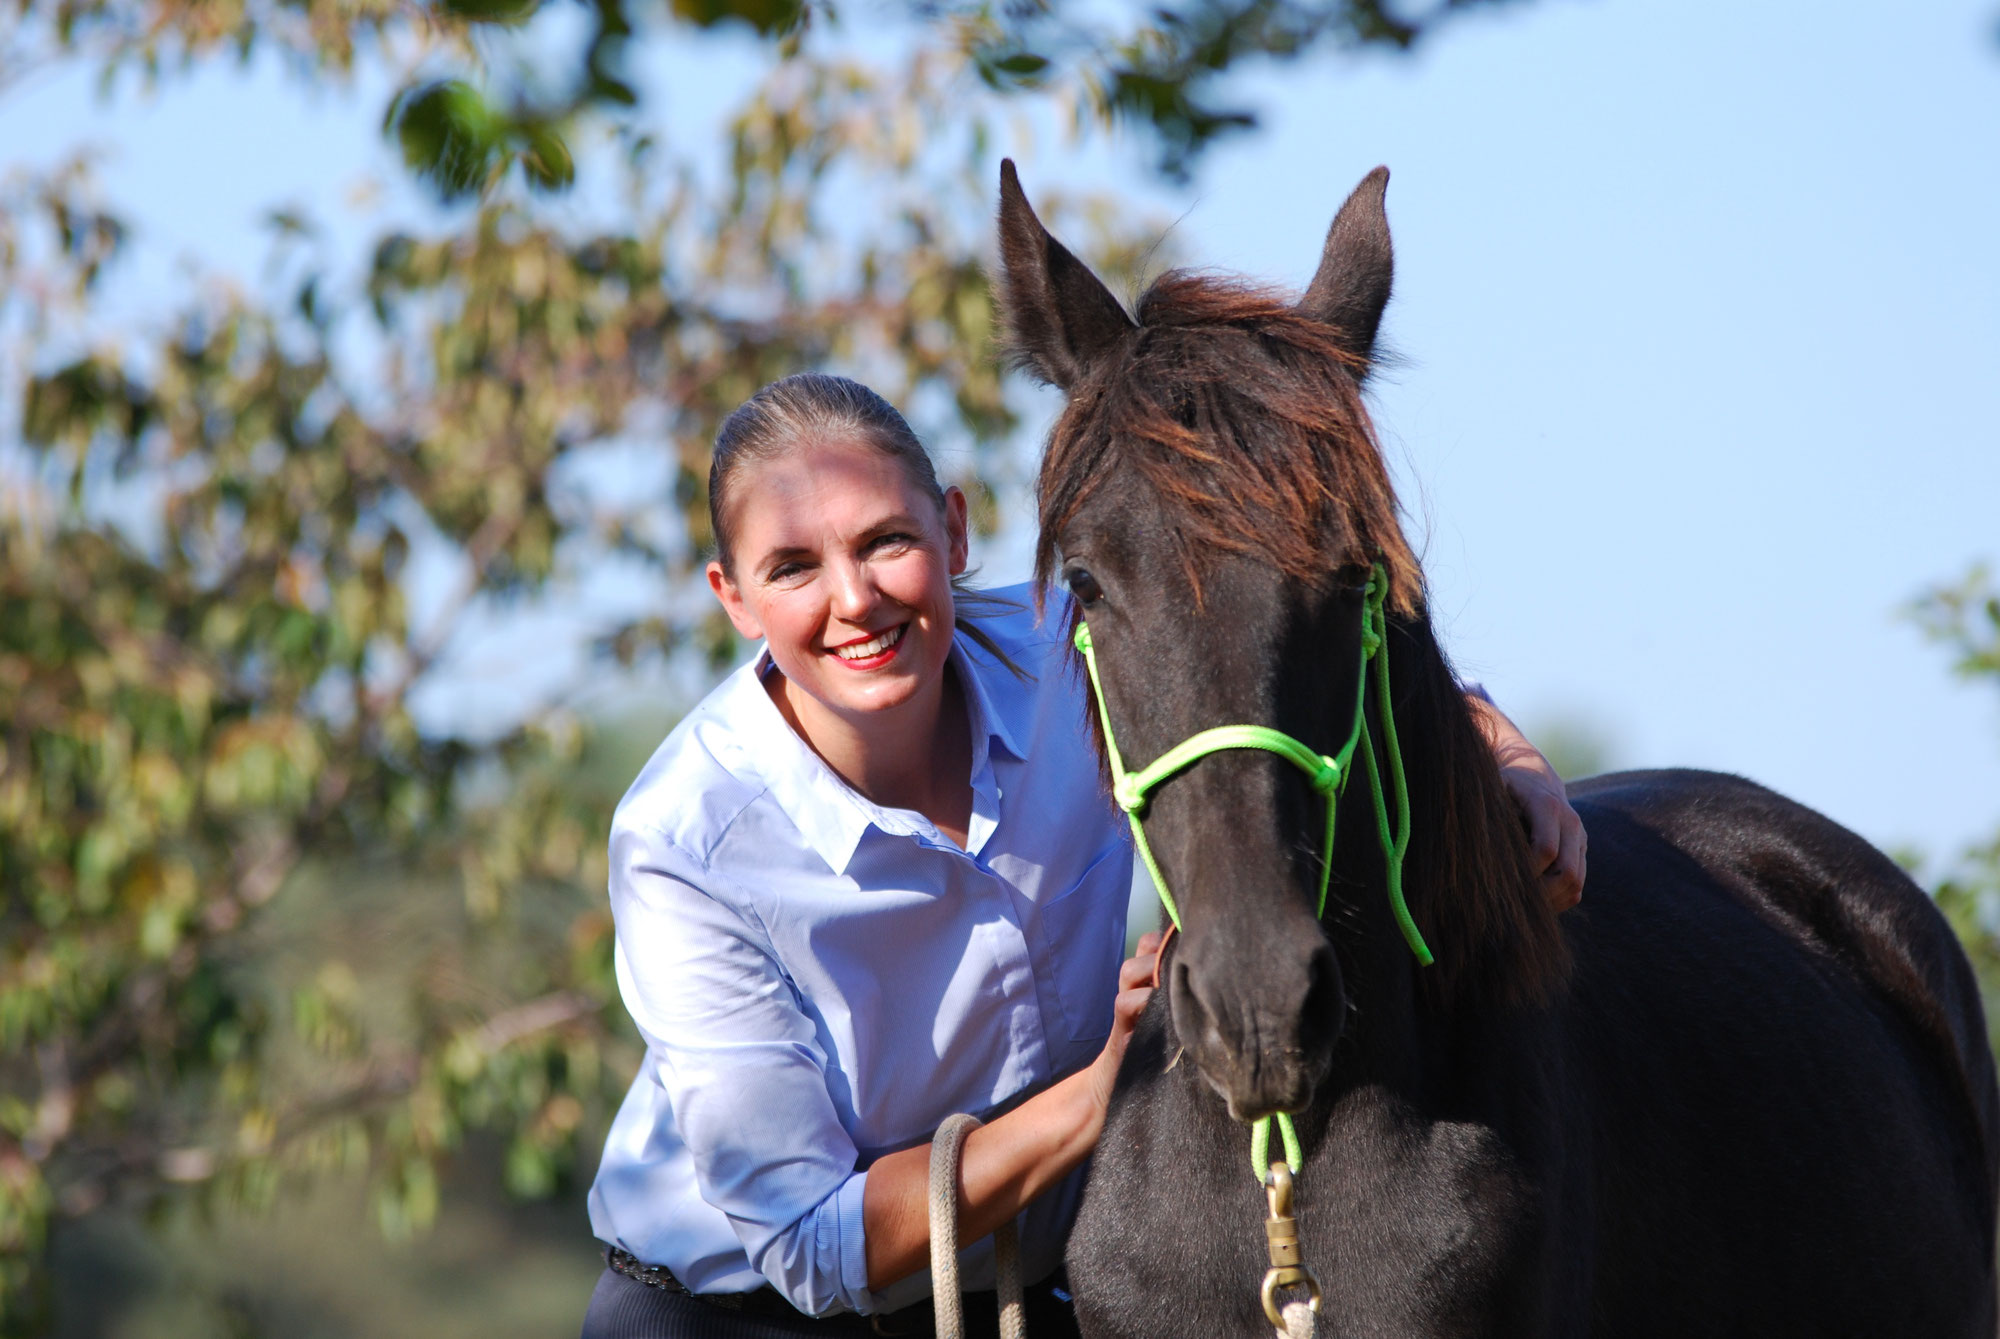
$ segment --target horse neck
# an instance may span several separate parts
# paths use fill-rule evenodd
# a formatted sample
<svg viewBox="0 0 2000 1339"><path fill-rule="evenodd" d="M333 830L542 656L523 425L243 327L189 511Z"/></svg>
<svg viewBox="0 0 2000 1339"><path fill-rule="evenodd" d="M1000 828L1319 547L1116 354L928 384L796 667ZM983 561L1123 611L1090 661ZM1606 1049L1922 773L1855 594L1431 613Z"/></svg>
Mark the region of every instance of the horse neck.
<svg viewBox="0 0 2000 1339"><path fill-rule="evenodd" d="M1422 1040L1479 1011L1535 1004L1547 998L1568 968L1565 944L1534 876L1516 810L1502 783L1494 757L1438 644L1424 611L1409 620L1392 620L1388 639L1391 691L1410 808L1410 841L1402 873L1408 909L1437 960L1421 967L1392 917L1383 851L1368 785L1350 784L1339 808L1334 880L1326 923L1348 982L1350 1061L1368 1072L1421 1064ZM1388 802L1395 805L1373 686L1367 706Z"/></svg>

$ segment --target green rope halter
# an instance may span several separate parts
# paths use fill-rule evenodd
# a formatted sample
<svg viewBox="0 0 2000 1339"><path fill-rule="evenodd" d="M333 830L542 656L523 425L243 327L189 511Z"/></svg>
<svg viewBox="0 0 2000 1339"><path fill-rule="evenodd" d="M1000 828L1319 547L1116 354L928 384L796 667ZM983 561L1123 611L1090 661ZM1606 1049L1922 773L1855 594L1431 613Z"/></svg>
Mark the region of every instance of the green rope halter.
<svg viewBox="0 0 2000 1339"><path fill-rule="evenodd" d="M1387 876L1390 905L1398 928L1419 963L1428 967L1434 959L1407 908L1402 886L1402 869L1410 834L1409 801L1390 697L1385 608L1388 581L1380 565L1373 567L1365 594L1361 642L1362 665L1352 728L1337 754L1324 756L1290 735L1262 725L1225 725L1204 730L1179 743L1136 772L1128 772L1116 744L1087 623L1079 620L1073 639L1084 660L1094 693L1112 777L1114 799L1128 817L1136 847L1174 927L1181 928L1179 909L1145 835L1142 816L1151 795L1165 781L1207 756L1231 749L1257 749L1283 757L1306 773L1327 804L1315 916L1324 916L1334 849L1336 812L1358 750L1368 780ZM1268 1181L1271 1125L1278 1125L1289 1166L1301 1167L1301 1148L1289 1113L1281 1112L1252 1126L1252 1163L1260 1184ZM1390 781L1395 798L1393 823L1368 721L1367 701L1371 661Z"/></svg>

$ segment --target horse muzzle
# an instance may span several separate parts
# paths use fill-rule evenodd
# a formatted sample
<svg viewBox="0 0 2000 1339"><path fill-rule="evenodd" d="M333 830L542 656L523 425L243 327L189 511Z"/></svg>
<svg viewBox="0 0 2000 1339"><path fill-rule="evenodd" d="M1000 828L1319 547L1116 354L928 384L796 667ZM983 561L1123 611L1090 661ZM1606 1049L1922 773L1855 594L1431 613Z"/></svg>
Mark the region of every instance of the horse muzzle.
<svg viewBox="0 0 2000 1339"><path fill-rule="evenodd" d="M1167 981L1174 1027L1187 1056L1224 1099L1233 1119L1248 1122L1282 1111L1302 1111L1331 1067L1333 1050L1344 1025L1346 1002L1339 967L1331 946L1316 933L1308 940L1259 945L1246 953L1228 951L1243 946L1201 937L1186 943L1173 960Z"/></svg>

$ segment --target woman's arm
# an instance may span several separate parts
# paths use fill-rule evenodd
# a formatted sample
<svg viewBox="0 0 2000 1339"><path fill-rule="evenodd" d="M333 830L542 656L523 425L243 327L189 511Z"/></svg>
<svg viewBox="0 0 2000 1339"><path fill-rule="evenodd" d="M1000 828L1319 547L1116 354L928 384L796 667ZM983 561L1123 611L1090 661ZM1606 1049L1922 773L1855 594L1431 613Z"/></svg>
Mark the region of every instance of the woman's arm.
<svg viewBox="0 0 2000 1339"><path fill-rule="evenodd" d="M1568 802L1561 778L1547 759L1481 689L1467 691L1468 704L1499 765L1502 778L1522 816L1536 866L1542 870L1541 878L1546 897L1558 912L1579 903L1586 873L1587 835L1579 817Z"/></svg>
<svg viewBox="0 0 2000 1339"><path fill-rule="evenodd" d="M1081 1163L1098 1142L1114 1080L1133 1029L1148 999L1161 936L1149 933L1139 940L1137 955L1121 966L1111 1034L1097 1059L1087 1068L1064 1079L968 1135L962 1149L958 1201L961 1242L976 1241L1012 1218ZM875 1292L929 1265L928 1195L930 1148L925 1144L885 1156L869 1167L863 1194L863 1221L868 1288Z"/></svg>

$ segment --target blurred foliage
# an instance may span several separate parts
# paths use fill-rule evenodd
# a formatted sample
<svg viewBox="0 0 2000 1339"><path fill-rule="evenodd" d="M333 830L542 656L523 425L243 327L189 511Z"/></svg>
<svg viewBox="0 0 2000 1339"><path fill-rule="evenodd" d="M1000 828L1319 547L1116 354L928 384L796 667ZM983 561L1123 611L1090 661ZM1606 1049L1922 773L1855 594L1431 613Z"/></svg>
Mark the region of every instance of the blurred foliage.
<svg viewBox="0 0 2000 1339"><path fill-rule="evenodd" d="M707 448L719 419L766 380L828 363L861 373L978 468L1016 425L993 346L991 296L980 264L993 176L961 56L921 47L887 68L797 50L780 56L728 125L727 175L711 184L643 137L623 144L624 227L573 235L538 215L532 195L491 181L436 233L383 236L359 285L301 260L309 220L275 217L281 290L266 298L214 283L153 324L111 330L102 311L129 229L96 198L83 164L0 185L0 411L14 419L0 439L0 1219L0 1330L36 1333L44 1321L51 1226L148 1199L258 1208L324 1172L365 1173L380 1229L407 1235L435 1217L447 1160L475 1130L500 1140L505 1184L530 1197L567 1185L586 1129L601 1129L639 1058L612 981L603 845L617 786L586 783L593 726L555 701L474 740L426 730L417 702L472 627L608 569L658 589L655 612L604 629L575 690L624 663L726 659L736 644L694 579L706 535ZM660 494L563 486L598 447L640 442L673 462ZM871 203L863 236L839 235L829 222L836 179ZM1129 273L1142 245L1099 230L1092 258ZM412 607L423 564L451 575ZM1065 209L1075 236L1111 208Z"/></svg>
<svg viewBox="0 0 2000 1339"><path fill-rule="evenodd" d="M0 58L0 80L36 68L55 54L82 53L98 61L108 77L132 68L153 79L211 53L277 48L308 78L347 74L369 50L385 53L404 75L386 120L412 166L449 198L475 192L520 164L528 181L546 187L567 183L569 140L584 117L625 117L639 98L624 69L628 46L647 29L736 29L799 51L812 29L837 27L841 8L828 0L669 0L663 7L624 0L583 0L590 35L557 71L495 70L493 35L533 22L546 0L432 0L414 5L362 0L17 0L18 23ZM906 29L922 41L947 46L992 90L1053 98L1076 118L1135 127L1153 138L1159 169L1178 178L1218 139L1256 125L1256 114L1226 77L1256 60L1289 60L1326 49L1404 49L1456 13L1506 4L1510 0L1437 0L1411 5L1384 0L1166 0L1127 9L1068 0L901 0ZM866 13L871 24L896 16L885 6Z"/></svg>
<svg viewBox="0 0 2000 1339"><path fill-rule="evenodd" d="M1528 733L1559 775L1566 780L1575 780L1601 773L1610 769L1617 751L1609 735L1595 720L1580 714L1555 714L1537 718Z"/></svg>
<svg viewBox="0 0 2000 1339"><path fill-rule="evenodd" d="M357 1179L323 1178L282 1197L268 1211L204 1216L192 1201L180 1200L147 1217L114 1208L69 1225L54 1242L50 1262L58 1323L50 1339L213 1339L264 1335L280 1339L538 1339L573 1335L602 1264L584 1227L584 1193L589 1167L557 1196L526 1202L507 1193L503 1183L504 1150L477 1133L441 1170L439 1212L432 1229L414 1239L390 1241L358 1227L369 1214L364 1188ZM601 1141L602 1129L591 1129L588 1142Z"/></svg>
<svg viewBox="0 0 2000 1339"><path fill-rule="evenodd" d="M1987 1012L1989 1033L2000 1053L2000 825L1999 821L1990 839L1970 846L1931 878L1935 899L1958 934L1979 977ZM1916 601L1908 612L1927 635L1951 649L1955 673L1995 689L1996 702L2000 702L2000 589L1988 568L1976 564L1958 581L1936 587Z"/></svg>

